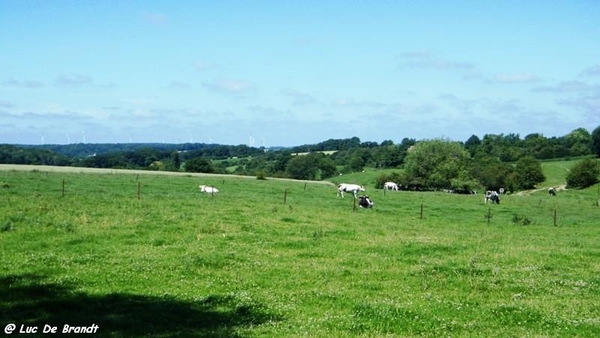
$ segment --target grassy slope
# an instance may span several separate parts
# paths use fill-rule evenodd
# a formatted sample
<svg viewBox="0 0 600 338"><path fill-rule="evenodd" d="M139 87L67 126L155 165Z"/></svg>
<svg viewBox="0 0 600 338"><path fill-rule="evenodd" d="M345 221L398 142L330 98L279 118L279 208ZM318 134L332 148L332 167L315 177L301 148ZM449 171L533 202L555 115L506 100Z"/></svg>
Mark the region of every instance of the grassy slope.
<svg viewBox="0 0 600 338"><path fill-rule="evenodd" d="M98 325L103 336L381 336L574 336L591 337L600 335L600 283L599 208L595 206L596 188L561 192L554 199L541 192L526 196L504 196L500 205L484 205L479 196L459 196L440 193L386 192L372 190L372 171L345 177L366 185L377 206L372 210L352 210L352 199L336 198L334 186L270 180L263 181L223 177L104 175L0 171L0 323ZM198 194L199 183L218 186L221 191L216 197ZM532 222L526 226L514 224L515 214ZM547 174L549 184L561 181L558 174ZM543 165L545 171L558 172L550 162ZM138 179L142 189L141 200L136 199ZM553 210L557 210L558 227L553 227ZM62 179L66 182L66 197L61 197Z"/></svg>

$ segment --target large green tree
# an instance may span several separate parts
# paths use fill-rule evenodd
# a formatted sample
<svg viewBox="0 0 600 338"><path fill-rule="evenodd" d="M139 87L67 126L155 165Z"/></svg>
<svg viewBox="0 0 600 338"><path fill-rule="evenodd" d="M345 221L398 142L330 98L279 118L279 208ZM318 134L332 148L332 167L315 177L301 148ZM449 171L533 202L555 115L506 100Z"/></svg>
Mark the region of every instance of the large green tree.
<svg viewBox="0 0 600 338"><path fill-rule="evenodd" d="M212 165L211 161L203 157L196 157L198 158L191 159L185 162L185 171L188 172L213 173L215 171L213 166Z"/></svg>
<svg viewBox="0 0 600 338"><path fill-rule="evenodd" d="M510 180L515 189L530 189L535 188L536 185L546 180L542 170L540 162L532 156L525 156L518 160L515 166L515 170Z"/></svg>
<svg viewBox="0 0 600 338"><path fill-rule="evenodd" d="M292 158L287 162L286 169L286 174L291 178L296 179L313 180L316 178L317 172L319 168L318 161L317 157L313 154L308 154L306 155L298 155Z"/></svg>
<svg viewBox="0 0 600 338"><path fill-rule="evenodd" d="M474 168L474 174L485 189L498 191L501 187L508 191L512 191L514 187L509 184L509 179L514 171L514 167L510 164L501 161L497 158L493 158L485 155L476 158Z"/></svg>
<svg viewBox="0 0 600 338"><path fill-rule="evenodd" d="M337 169L333 160L328 156L322 153L311 153L304 155L300 155L294 156L287 161L285 170L285 174L289 177L294 179L315 180L322 179L333 176L337 174Z"/></svg>
<svg viewBox="0 0 600 338"><path fill-rule="evenodd" d="M425 188L434 190L441 189L474 189L476 182L473 177L469 161L469 154L460 143L442 139L436 139L417 143L408 153L405 159L405 168L407 183L418 182Z"/></svg>

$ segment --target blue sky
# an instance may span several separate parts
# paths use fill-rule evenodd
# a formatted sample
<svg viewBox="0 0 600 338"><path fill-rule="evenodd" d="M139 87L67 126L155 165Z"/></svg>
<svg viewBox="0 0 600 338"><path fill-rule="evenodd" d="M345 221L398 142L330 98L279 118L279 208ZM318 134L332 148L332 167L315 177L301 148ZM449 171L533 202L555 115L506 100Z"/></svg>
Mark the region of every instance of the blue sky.
<svg viewBox="0 0 600 338"><path fill-rule="evenodd" d="M600 123L600 1L178 1L52 1L0 0L0 143L24 144L109 143L142 142L248 144L252 138L255 146L289 146L319 142L332 138L358 137L363 141L446 138L465 142L471 135L540 133L548 137L565 135L577 128L595 129Z"/></svg>

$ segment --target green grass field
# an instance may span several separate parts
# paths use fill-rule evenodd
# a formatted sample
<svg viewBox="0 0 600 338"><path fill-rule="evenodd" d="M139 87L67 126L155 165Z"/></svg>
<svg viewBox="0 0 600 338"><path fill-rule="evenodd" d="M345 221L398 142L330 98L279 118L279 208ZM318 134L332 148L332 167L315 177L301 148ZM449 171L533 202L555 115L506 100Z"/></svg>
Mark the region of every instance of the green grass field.
<svg viewBox="0 0 600 338"><path fill-rule="evenodd" d="M39 171L0 171L0 328L15 324L17 337L19 328L39 327L38 336L45 324L58 327L98 325L98 337L415 337L600 337L600 209L597 205L597 186L583 190L566 190L551 198L545 191L502 197L501 205L484 205L482 195L452 195L443 193L385 192L371 188L376 171L339 177L335 180L351 179L364 184L375 203L374 210L353 209L353 198L337 198L334 185L276 180L182 175L60 173ZM551 162L542 164L548 179L541 187L563 183L569 162ZM199 193L198 184L215 185L222 191L214 196Z"/></svg>

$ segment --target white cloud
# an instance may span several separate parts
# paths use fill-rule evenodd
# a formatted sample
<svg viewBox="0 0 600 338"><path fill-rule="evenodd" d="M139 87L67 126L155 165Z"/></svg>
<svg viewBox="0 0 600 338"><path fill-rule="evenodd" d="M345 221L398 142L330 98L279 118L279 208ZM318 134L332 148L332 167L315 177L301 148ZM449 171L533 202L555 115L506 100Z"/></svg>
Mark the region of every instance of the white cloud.
<svg viewBox="0 0 600 338"><path fill-rule="evenodd" d="M475 67L472 63L456 61L446 60L439 57L433 53L428 51L410 51L402 54L403 61L403 65L415 68L425 68L447 70L445 69L465 70L469 70L475 68Z"/></svg>
<svg viewBox="0 0 600 338"><path fill-rule="evenodd" d="M167 87L173 89L186 89L192 87L187 83L176 81L170 81Z"/></svg>
<svg viewBox="0 0 600 338"><path fill-rule="evenodd" d="M580 75L585 76L591 77L600 76L600 64L598 64L591 67L589 67L583 70Z"/></svg>
<svg viewBox="0 0 600 338"><path fill-rule="evenodd" d="M527 73L502 73L497 75L493 78L493 82L500 83L528 83L537 82L541 80L537 75L531 73L525 72Z"/></svg>
<svg viewBox="0 0 600 338"><path fill-rule="evenodd" d="M378 108L382 108L387 106L387 104L379 102L373 101L357 101L353 99L344 98L340 98L333 101L332 104L333 106L346 107L363 107Z"/></svg>
<svg viewBox="0 0 600 338"><path fill-rule="evenodd" d="M582 95L578 97L558 100L557 101L558 105L568 106L576 108L579 110L583 111L591 117L595 117L596 123L600 118L598 114L600 110L600 91L587 95Z"/></svg>
<svg viewBox="0 0 600 338"><path fill-rule="evenodd" d="M93 84L93 80L90 76L79 74L70 74L66 75L61 73L55 80L55 85L57 86L80 87L87 85Z"/></svg>
<svg viewBox="0 0 600 338"><path fill-rule="evenodd" d="M9 101L5 100L0 100L0 108L10 108L14 107L14 104Z"/></svg>
<svg viewBox="0 0 600 338"><path fill-rule="evenodd" d="M217 68L217 64L213 62L209 61L199 61L195 63L194 68L196 71L203 72L216 69Z"/></svg>
<svg viewBox="0 0 600 338"><path fill-rule="evenodd" d="M146 12L142 13L142 15L143 19L147 22L156 25L162 25L167 23L168 19L165 15L160 13L154 12Z"/></svg>
<svg viewBox="0 0 600 338"><path fill-rule="evenodd" d="M143 105L149 105L155 102L157 98L151 97L134 97L130 98L127 98L121 101L131 104L138 106Z"/></svg>
<svg viewBox="0 0 600 338"><path fill-rule="evenodd" d="M580 81L561 81L558 85L554 86L543 86L532 88L532 92L543 92L560 93L579 92L583 92L588 91L593 89L595 87Z"/></svg>
<svg viewBox="0 0 600 338"><path fill-rule="evenodd" d="M18 80L13 78L9 78L8 80L4 82L4 85L8 86L24 88L32 89L39 88L43 87L45 85L41 82L36 80Z"/></svg>
<svg viewBox="0 0 600 338"><path fill-rule="evenodd" d="M471 112L480 102L476 100L463 99L456 96L452 94L443 94L438 97L444 102L447 102L450 106L463 112Z"/></svg>
<svg viewBox="0 0 600 338"><path fill-rule="evenodd" d="M317 101L315 97L313 95L295 90L289 89L285 89L281 91L282 96L283 95L292 98L292 105L297 106L301 106L316 103Z"/></svg>
<svg viewBox="0 0 600 338"><path fill-rule="evenodd" d="M247 95L257 90L257 88L255 84L251 82L247 81L231 79L216 79L211 82L203 82L203 86L208 89L212 91L235 96L242 97Z"/></svg>

